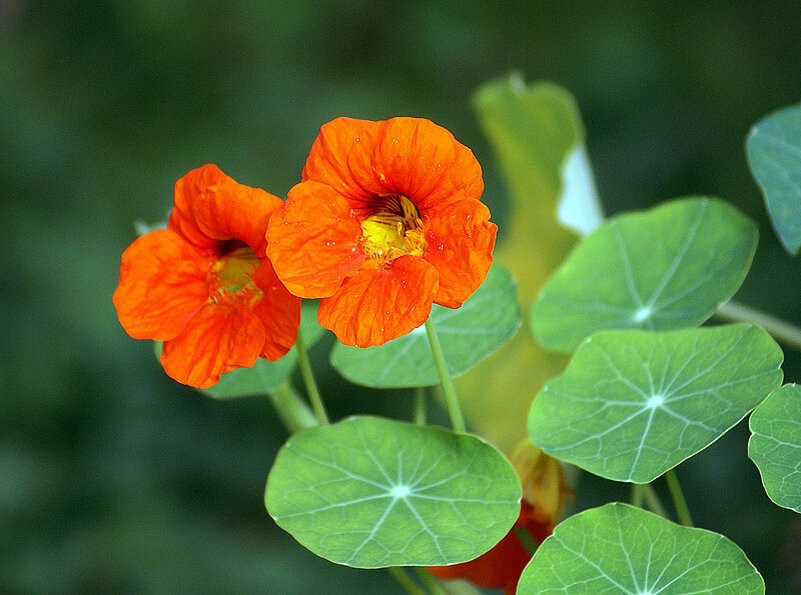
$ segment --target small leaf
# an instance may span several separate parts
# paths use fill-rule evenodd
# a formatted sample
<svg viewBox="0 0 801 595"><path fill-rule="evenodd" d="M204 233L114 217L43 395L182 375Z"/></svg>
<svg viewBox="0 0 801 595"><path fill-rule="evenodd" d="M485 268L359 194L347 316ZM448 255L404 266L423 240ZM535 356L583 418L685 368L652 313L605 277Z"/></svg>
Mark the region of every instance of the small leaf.
<svg viewBox="0 0 801 595"><path fill-rule="evenodd" d="M221 375L219 382L210 388L197 390L217 399L226 399L263 394L274 391L288 378L296 363L295 347L279 360L272 362L259 358L251 368L240 368Z"/></svg>
<svg viewBox="0 0 801 595"><path fill-rule="evenodd" d="M520 327L520 316L514 281L502 267L496 265L491 268L485 281L473 295L457 310L434 305L430 316L438 335L448 367L449 374L453 377L463 373L504 344ZM422 326L404 336L377 347L359 348L337 344L332 351L331 364L345 377L355 383L378 387L404 387L433 385L439 382L425 330Z"/></svg>
<svg viewBox="0 0 801 595"><path fill-rule="evenodd" d="M751 129L746 142L746 150L749 166L764 195L768 211L777 234L788 252L795 255L801 246L801 105L782 109L764 118Z"/></svg>
<svg viewBox="0 0 801 595"><path fill-rule="evenodd" d="M294 369L297 360L296 349L293 345L291 350L279 360L272 362L260 358L251 368L240 368L221 375L219 382L210 388L200 390L200 392L219 399L233 398L273 392L287 379ZM324 330L316 321L317 302L303 301L301 311L301 323L300 328L306 342L307 349L323 336Z"/></svg>
<svg viewBox="0 0 801 595"><path fill-rule="evenodd" d="M748 447L749 456L759 469L766 492L773 502L780 506L789 508L801 514L801 386L791 383L776 390L751 414L749 425L752 433Z"/></svg>
<svg viewBox="0 0 801 595"><path fill-rule="evenodd" d="M723 326L667 332L627 331L606 331L590 337L578 349L564 373L548 382L534 400L530 411L528 428L532 443L553 456L609 479L646 484L711 444L737 423L781 383L783 352L765 330L746 324Z"/></svg>
<svg viewBox="0 0 801 595"><path fill-rule="evenodd" d="M731 206L719 200L704 198L692 198L669 202L646 212L630 213L611 219L584 239L547 283L531 309L531 325L536 336L545 347L572 352L585 337L599 330L635 328L666 330L696 326L705 320L739 288L749 268L756 247L757 229L753 222Z"/></svg>
<svg viewBox="0 0 801 595"><path fill-rule="evenodd" d="M332 425L320 426L294 434L280 451L268 479L264 503L277 524L315 554L339 564L364 568L410 565L446 565L470 560L490 549L510 530L520 511L521 485L510 464L496 449L475 436L450 432L440 428L412 425L382 418L353 417Z"/></svg>
<svg viewBox="0 0 801 595"><path fill-rule="evenodd" d="M702 593L724 595L756 595L765 593L764 581L739 547L724 536L707 530L679 526L649 512L622 503L613 503L574 515L558 525L553 534L544 541L522 573L517 590L518 595L563 593L655 595Z"/></svg>

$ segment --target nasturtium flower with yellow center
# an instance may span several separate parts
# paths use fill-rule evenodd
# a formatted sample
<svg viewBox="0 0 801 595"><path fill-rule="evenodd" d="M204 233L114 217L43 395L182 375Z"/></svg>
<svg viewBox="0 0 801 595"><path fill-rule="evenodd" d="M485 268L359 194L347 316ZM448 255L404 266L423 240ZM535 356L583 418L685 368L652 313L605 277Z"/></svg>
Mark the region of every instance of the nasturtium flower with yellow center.
<svg viewBox="0 0 801 595"><path fill-rule="evenodd" d="M425 119L399 118L376 122L340 117L322 126L304 168L301 182L290 190L286 204L271 218L267 231L267 252L280 279L293 294L306 298L321 298L317 316L321 325L333 331L342 343L364 347L378 345L407 333L424 323L434 303L457 309L482 283L490 266L497 228L489 219L489 209L479 200L484 187L480 167L472 152L444 129Z"/></svg>
<svg viewBox="0 0 801 595"><path fill-rule="evenodd" d="M290 294L277 277L267 256L264 234L269 218L283 204L281 199L262 190L238 184L213 165L206 165L188 173L176 182L174 207L170 216L167 229L152 231L140 237L123 253L119 282L113 299L121 325L134 338L164 341L160 360L167 374L179 382L200 388L207 388L219 381L220 375L240 367L251 367L260 356L272 361L284 356L295 342L300 318L300 299Z"/></svg>

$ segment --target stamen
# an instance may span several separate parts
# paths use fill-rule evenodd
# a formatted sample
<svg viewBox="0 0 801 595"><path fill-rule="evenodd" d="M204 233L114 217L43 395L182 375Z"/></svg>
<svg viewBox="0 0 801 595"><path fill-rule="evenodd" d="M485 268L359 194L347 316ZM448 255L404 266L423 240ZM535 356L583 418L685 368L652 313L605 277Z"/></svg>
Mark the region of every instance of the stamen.
<svg viewBox="0 0 801 595"><path fill-rule="evenodd" d="M393 194L378 196L371 213L361 221L363 246L365 254L380 261L385 263L405 254L422 254L426 248L422 230L423 222L415 204L406 196Z"/></svg>
<svg viewBox="0 0 801 595"><path fill-rule="evenodd" d="M209 301L216 303L253 302L261 299L262 293L252 280L252 276L259 264L259 259L254 250L242 242L238 242L234 245L229 245L226 250L219 250L215 252L215 261L209 278L210 288L210 294Z"/></svg>

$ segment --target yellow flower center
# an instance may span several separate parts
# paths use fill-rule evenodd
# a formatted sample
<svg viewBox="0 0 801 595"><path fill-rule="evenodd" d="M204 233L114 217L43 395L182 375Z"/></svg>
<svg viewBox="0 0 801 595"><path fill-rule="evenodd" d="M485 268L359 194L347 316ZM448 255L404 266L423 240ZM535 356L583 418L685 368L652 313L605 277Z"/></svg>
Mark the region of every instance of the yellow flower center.
<svg viewBox="0 0 801 595"><path fill-rule="evenodd" d="M252 305L261 298L262 292L251 279L260 262L258 257L253 249L241 242L235 241L231 246L224 247L211 270L209 302L220 303L245 303Z"/></svg>
<svg viewBox="0 0 801 595"><path fill-rule="evenodd" d="M365 254L382 262L387 262L405 254L421 255L427 247L422 230L423 223L416 205L407 197L402 195L383 195L378 197L379 201L375 210L361 221L363 247Z"/></svg>

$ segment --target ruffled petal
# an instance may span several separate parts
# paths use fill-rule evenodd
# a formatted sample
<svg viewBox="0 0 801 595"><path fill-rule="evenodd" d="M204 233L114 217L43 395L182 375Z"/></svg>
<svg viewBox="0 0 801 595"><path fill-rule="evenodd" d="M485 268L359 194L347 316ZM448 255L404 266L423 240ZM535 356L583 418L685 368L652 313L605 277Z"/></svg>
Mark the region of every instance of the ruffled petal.
<svg viewBox="0 0 801 595"><path fill-rule="evenodd" d="M492 262L492 253L498 227L489 221L490 213L487 207L479 201L468 199L463 199L438 209L424 222L425 238L428 246L422 257L436 268L439 274L439 289L434 299L437 304L452 308L458 308L483 282Z"/></svg>
<svg viewBox="0 0 801 595"><path fill-rule="evenodd" d="M333 331L343 344L364 347L379 345L406 334L424 323L429 316L433 298L438 289L438 274L432 266L418 257L403 256L393 261L387 268L366 267L343 282L341 287L333 296L321 300L318 310L318 320L322 326Z"/></svg>
<svg viewBox="0 0 801 595"><path fill-rule="evenodd" d="M188 321L185 331L177 337L164 343L160 360L166 373L178 382L199 388L207 388L219 382L220 375L238 368L252 366L260 355L265 342L265 328L259 317L247 308L222 307L215 304L207 304Z"/></svg>
<svg viewBox="0 0 801 595"><path fill-rule="evenodd" d="M346 199L329 186L315 182L302 182L290 190L288 199L283 208L277 211L270 221L267 230L267 252L278 276L292 294L305 298L329 297L337 290L344 279L355 272L366 257L359 244L361 236L361 226L359 220L352 212Z"/></svg>
<svg viewBox="0 0 801 595"><path fill-rule="evenodd" d="M480 165L468 148L457 141L450 132L427 119L400 117L381 122L373 159L373 169L379 178L386 179L396 192L403 194L413 200L423 215L427 209L464 197L478 199L483 191L483 181Z"/></svg>
<svg viewBox="0 0 801 595"><path fill-rule="evenodd" d="M189 318L205 304L209 297L208 278L210 262L207 257L171 230L156 230L141 236L123 252L121 265L119 283L112 298L121 324L130 336L137 339L170 340L180 334Z"/></svg>
<svg viewBox="0 0 801 595"><path fill-rule="evenodd" d="M266 336L263 348L260 356L271 361L275 361L285 355L295 342L300 321L301 305L301 299L291 294L279 280L269 260L265 258L253 275L253 280L263 293L263 299L254 307L253 311L261 320L265 328Z"/></svg>
<svg viewBox="0 0 801 595"><path fill-rule="evenodd" d="M313 144L302 172L302 179L320 182L330 186L350 200L358 202L374 195L392 191L373 173L372 160L375 143L373 139L378 130L376 122L351 118L341 117L323 125Z"/></svg>
<svg viewBox="0 0 801 595"><path fill-rule="evenodd" d="M450 132L428 120L417 118L395 118L385 121L373 122L348 118L339 118L322 126L320 133L314 143L303 171L303 179L317 181L331 186L348 198L354 208L358 209L370 204L373 197L380 194L399 193L412 199L421 211L436 205L446 203L460 196L478 199L484 190L480 166L470 150L456 140Z"/></svg>
<svg viewBox="0 0 801 595"><path fill-rule="evenodd" d="M252 188L238 183L221 171L216 165L208 164L187 173L175 183L175 204L167 226L185 237L188 241L202 249L219 249L222 243L234 240L242 241L252 248L259 257L264 256L266 243L264 235L270 215L283 205L281 199L258 188Z"/></svg>

